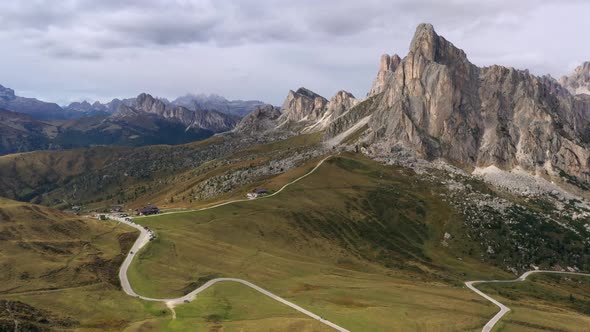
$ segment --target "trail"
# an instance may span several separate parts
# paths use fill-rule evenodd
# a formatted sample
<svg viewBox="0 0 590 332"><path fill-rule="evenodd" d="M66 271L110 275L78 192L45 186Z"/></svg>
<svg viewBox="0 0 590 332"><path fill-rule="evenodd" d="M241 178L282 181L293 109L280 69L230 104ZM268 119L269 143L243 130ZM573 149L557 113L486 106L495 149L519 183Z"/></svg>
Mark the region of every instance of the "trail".
<svg viewBox="0 0 590 332"><path fill-rule="evenodd" d="M218 282L235 282L240 283L249 287L310 317L341 332L351 332L299 306L276 295L246 280L234 278L220 278L212 279L188 294L178 298L163 299L159 299L142 296L136 293L131 286L127 276L128 269L133 260L133 258L143 247L149 243L149 232L141 226L132 222L125 221L125 218L111 216L111 219L117 220L139 230L140 234L125 259L119 271L119 277L122 287L126 294L148 301L164 302L171 310L173 314L173 318L176 318L175 306L195 300L198 294ZM165 213L167 214L183 213L207 210L235 203L263 199L277 195L289 186L305 178L314 172L328 159L333 156L328 156L320 161L312 170L305 174L286 184L272 194L252 199L238 199L195 210L191 210Z"/></svg>
<svg viewBox="0 0 590 332"><path fill-rule="evenodd" d="M518 278L511 280L487 280L469 281L465 282L466 286L473 291L484 298L493 303L501 309L493 318L489 320L487 324L483 327L482 332L491 332L494 327L500 320L504 315L510 311L510 308L501 303L490 296L481 291L474 286L475 284L490 283L511 283L525 281L528 276L535 273L541 273L564 274L586 276L590 276L590 274L573 272L561 272L557 271L537 270L533 270L524 273Z"/></svg>

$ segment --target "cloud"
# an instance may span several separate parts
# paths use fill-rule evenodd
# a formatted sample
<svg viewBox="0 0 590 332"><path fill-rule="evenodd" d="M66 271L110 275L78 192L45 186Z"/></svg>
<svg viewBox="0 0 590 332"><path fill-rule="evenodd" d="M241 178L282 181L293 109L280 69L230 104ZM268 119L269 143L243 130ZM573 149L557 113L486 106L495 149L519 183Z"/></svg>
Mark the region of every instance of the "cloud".
<svg viewBox="0 0 590 332"><path fill-rule="evenodd" d="M81 45L95 53L115 48L127 48L151 46L171 46L194 43L211 43L227 47L246 43L299 42L326 42L336 38L348 38L358 36L368 31L394 31L417 19L424 21L438 21L443 24L456 28L475 23L487 24L496 17L504 14L511 8L526 11L539 1L525 0L516 5L507 6L508 1L481 1L389 0L346 1L336 0L323 1L301 0L296 2L290 1L216 0L173 1L153 0L104 1L76 0L59 1L39 0L35 1L3 1L0 5L0 20L6 30L25 31L28 39L63 50ZM49 53L58 54L53 49Z"/></svg>
<svg viewBox="0 0 590 332"><path fill-rule="evenodd" d="M30 1L0 0L0 34L4 55L0 65L3 78L30 91L45 93L47 98L69 93L84 95L124 96L149 89L156 94L171 97L186 92L215 92L231 97L264 99L278 104L288 89L306 85L327 96L342 88L350 90L356 95L364 96L376 71L380 54L385 52L405 55L416 25L422 22L432 22L438 32L466 51L470 59L479 65L499 64L531 69L536 73L551 73L558 76L571 68L572 62L590 57L590 47L580 41L580 34L590 29L586 14L590 8L586 0L566 0L558 2L547 0L321 0L100 0L34 0ZM34 73L36 83L29 82L30 76L21 73Z"/></svg>

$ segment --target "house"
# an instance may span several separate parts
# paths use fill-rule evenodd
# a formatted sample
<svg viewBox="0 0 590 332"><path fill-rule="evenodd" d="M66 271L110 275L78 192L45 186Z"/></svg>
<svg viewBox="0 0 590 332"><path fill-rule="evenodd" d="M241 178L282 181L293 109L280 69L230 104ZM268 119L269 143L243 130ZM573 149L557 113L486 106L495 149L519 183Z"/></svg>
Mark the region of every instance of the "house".
<svg viewBox="0 0 590 332"><path fill-rule="evenodd" d="M258 197L267 195L269 192L267 189L263 188L255 188L253 191L247 194L247 198L252 199L254 199Z"/></svg>
<svg viewBox="0 0 590 332"><path fill-rule="evenodd" d="M152 204L149 204L149 205L143 208L136 210L136 214L139 215L148 215L159 214L160 212L159 208Z"/></svg>
<svg viewBox="0 0 590 332"><path fill-rule="evenodd" d="M110 211L114 213L118 213L123 212L123 206L121 205L113 205L110 207Z"/></svg>

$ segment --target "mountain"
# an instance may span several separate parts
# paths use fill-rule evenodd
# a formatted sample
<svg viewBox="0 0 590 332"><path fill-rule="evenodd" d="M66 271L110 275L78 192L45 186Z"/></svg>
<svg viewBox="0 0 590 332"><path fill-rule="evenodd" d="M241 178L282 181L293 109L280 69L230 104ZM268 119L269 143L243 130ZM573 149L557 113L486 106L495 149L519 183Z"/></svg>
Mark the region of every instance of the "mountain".
<svg viewBox="0 0 590 332"><path fill-rule="evenodd" d="M277 121L278 123L277 130L289 130L295 134L315 132L323 130L334 120L348 111L359 102L351 93L342 90L338 92L329 101L325 98L312 91L302 87L295 91L290 90L281 109L281 115Z"/></svg>
<svg viewBox="0 0 590 332"><path fill-rule="evenodd" d="M181 106L193 111L208 110L212 110L227 114L243 117L257 108L265 105L265 103L260 101L254 100L242 101L244 100L228 100L224 97L212 94L211 95L201 94L187 94L172 101L170 104L174 106Z"/></svg>
<svg viewBox="0 0 590 332"><path fill-rule="evenodd" d="M0 109L0 155L12 153L44 149L52 149L51 139L55 137L58 133L57 127L50 123L40 120L35 119L28 115Z"/></svg>
<svg viewBox="0 0 590 332"><path fill-rule="evenodd" d="M496 166L508 170L519 168L533 174L555 177L567 174L583 181L590 181L590 122L590 98L586 96L573 96L551 78L532 76L530 72L497 66L479 68L471 63L464 52L436 33L431 24L420 24L417 29L407 56L396 66L382 64L381 70L395 68L395 72L385 75L381 93L373 96L368 113L372 114L361 142L370 156L377 158L389 158L395 156L397 151L404 150L430 160L440 158L465 168Z"/></svg>
<svg viewBox="0 0 590 332"><path fill-rule="evenodd" d="M111 113L106 105L104 105L99 102L98 101L92 104L86 101L81 102L74 102L63 108L67 112L76 112L80 116L88 116L103 115Z"/></svg>
<svg viewBox="0 0 590 332"><path fill-rule="evenodd" d="M135 100L130 107L122 105L114 116L118 118L124 117L123 114L131 108L144 113L156 115L170 121L180 123L185 126L187 130L201 129L208 130L215 133L226 131L233 129L239 120L238 116L226 114L216 111L199 109L194 111L182 106L167 105L164 101L155 98L148 94L142 93Z"/></svg>
<svg viewBox="0 0 590 332"><path fill-rule="evenodd" d="M0 108L15 112L26 114L38 119L48 120L49 119L66 119L70 117L64 112L60 106L54 103L48 103L32 98L28 98L17 96L15 95L15 91L0 85Z"/></svg>
<svg viewBox="0 0 590 332"><path fill-rule="evenodd" d="M380 64L380 68L376 78L373 83L371 88L368 94L369 97L381 93L384 89L387 83L391 78L401 62L401 58L396 54L392 55L385 54L381 56Z"/></svg>
<svg viewBox="0 0 590 332"><path fill-rule="evenodd" d="M575 94L585 94L590 95L590 60L589 62L585 62L574 70L572 74L568 76L563 76L558 82L565 87L570 93Z"/></svg>
<svg viewBox="0 0 590 332"><path fill-rule="evenodd" d="M67 120L57 121L40 120L28 115L4 110L0 111L0 155L18 152L53 149L69 149L99 145L140 146L158 144L183 144L203 139L218 133L232 130L239 121L239 117L214 111L204 110L192 111L180 106L168 106L162 101L144 93L135 98L123 100L115 100L106 105L92 104L83 102L71 105L70 111L87 115ZM117 106L117 111L109 116L110 108Z"/></svg>
<svg viewBox="0 0 590 332"><path fill-rule="evenodd" d="M255 109L243 118L234 129L234 132L241 134L247 134L251 135L264 134L275 129L277 125L277 121L281 115L280 109L271 105L265 105Z"/></svg>

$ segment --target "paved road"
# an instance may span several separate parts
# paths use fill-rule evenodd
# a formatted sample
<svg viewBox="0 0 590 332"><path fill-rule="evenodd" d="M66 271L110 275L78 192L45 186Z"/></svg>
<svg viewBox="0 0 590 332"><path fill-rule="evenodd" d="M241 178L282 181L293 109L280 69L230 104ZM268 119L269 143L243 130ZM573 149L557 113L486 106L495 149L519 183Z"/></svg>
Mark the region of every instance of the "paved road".
<svg viewBox="0 0 590 332"><path fill-rule="evenodd" d="M135 242L120 268L119 273L119 278L123 289L128 295L140 298L144 300L151 301L164 302L172 310L174 319L176 315L174 309L175 306L187 302L193 301L197 296L201 292L218 282L238 282L254 289L267 296L292 308L337 330L341 332L348 332L350 331L333 323L299 306L276 295L252 283L242 279L230 278L220 278L212 279L183 297L166 299L159 299L142 296L136 293L131 286L127 276L128 269L134 257L139 250L149 243L150 236L148 231L141 226L132 222L125 221L125 218L111 216L111 218L119 221L137 229L140 231L140 235ZM287 187L303 179L311 174L319 168L331 155L320 161L311 171L300 177L286 184L273 194L253 199L243 199L225 202L208 207L196 210L173 212L168 213L183 213L197 211L207 210L234 203L266 198L271 197L280 193Z"/></svg>
<svg viewBox="0 0 590 332"><path fill-rule="evenodd" d="M536 273L542 273L565 274L586 276L590 276L590 274L571 272L548 271L544 270L535 270L526 272L518 278L511 280L487 280L471 281L465 282L466 286L473 291L484 298L493 303L500 308L500 311L483 327L482 332L491 332L494 327L503 316L511 310L509 308L478 289L474 286L475 284L490 283L511 283L524 281L530 275Z"/></svg>
<svg viewBox="0 0 590 332"><path fill-rule="evenodd" d="M139 218L146 218L155 217L163 215L185 213L207 210L230 204L268 198L276 195L283 191L284 189L308 176L317 170L326 160L331 158L333 156L328 156L320 161L312 170L300 177L284 185L280 189L273 193L269 195L263 196L258 197L254 199L241 199L233 200L225 202L202 208L198 209L186 209L178 211L167 212L154 215L143 216Z"/></svg>

